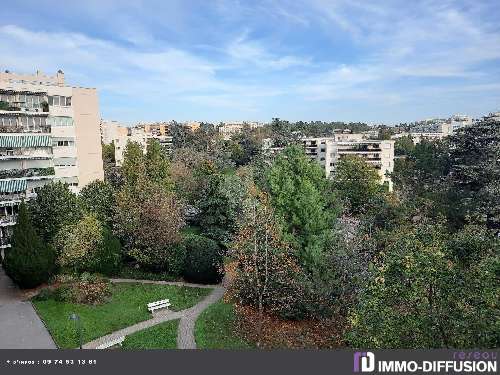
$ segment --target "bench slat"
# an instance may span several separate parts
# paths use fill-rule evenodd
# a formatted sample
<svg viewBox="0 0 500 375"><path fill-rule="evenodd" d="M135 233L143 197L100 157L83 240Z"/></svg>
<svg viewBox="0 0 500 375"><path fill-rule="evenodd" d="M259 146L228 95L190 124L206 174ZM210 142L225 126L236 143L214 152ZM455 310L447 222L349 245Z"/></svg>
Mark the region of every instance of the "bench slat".
<svg viewBox="0 0 500 375"><path fill-rule="evenodd" d="M152 307L149 307L148 310L151 311L164 308L167 308L171 306L171 304L163 304L165 305L160 305Z"/></svg>
<svg viewBox="0 0 500 375"><path fill-rule="evenodd" d="M161 305L164 304L169 303L169 299L165 299L167 300L163 300L150 303L147 304L148 307L152 307L157 305Z"/></svg>

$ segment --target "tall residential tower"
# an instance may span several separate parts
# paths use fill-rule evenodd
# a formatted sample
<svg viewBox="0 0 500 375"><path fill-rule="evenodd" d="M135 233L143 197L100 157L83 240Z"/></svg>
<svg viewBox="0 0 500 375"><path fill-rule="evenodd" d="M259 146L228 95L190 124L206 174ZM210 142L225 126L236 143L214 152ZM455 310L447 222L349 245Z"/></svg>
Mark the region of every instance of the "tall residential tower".
<svg viewBox="0 0 500 375"><path fill-rule="evenodd" d="M0 244L2 248L7 246L11 226L15 224L18 203L23 199L29 199L35 195L38 188L52 181L61 181L69 184L73 191L78 192L83 186L96 179L103 179L103 169L100 133L100 119L97 92L94 88L71 87L65 84L64 75L61 70L54 76L48 76L38 71L33 75L16 74L6 71L0 73Z"/></svg>

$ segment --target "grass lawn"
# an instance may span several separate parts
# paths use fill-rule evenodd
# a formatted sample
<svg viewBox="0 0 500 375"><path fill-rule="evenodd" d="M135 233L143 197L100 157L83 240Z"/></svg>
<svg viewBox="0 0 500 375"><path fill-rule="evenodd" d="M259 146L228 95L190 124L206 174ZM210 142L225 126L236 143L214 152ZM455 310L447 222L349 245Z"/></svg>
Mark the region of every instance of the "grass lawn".
<svg viewBox="0 0 500 375"><path fill-rule="evenodd" d="M177 345L177 331L179 320L174 320L172 321L168 321L160 324L135 333L126 337L122 346L123 349L176 349Z"/></svg>
<svg viewBox="0 0 500 375"><path fill-rule="evenodd" d="M195 337L198 349L250 349L256 347L238 337L235 333L233 328L234 322L236 318L234 312L233 305L222 301L218 301L203 312L197 319L195 327Z"/></svg>
<svg viewBox="0 0 500 375"><path fill-rule="evenodd" d="M78 346L78 342L74 322L68 319L70 314L75 313L80 316L83 329L83 342L85 343L120 329L151 318L151 314L147 309L147 303L168 298L172 304L171 309L177 311L193 306L211 292L211 289L183 287L164 285L129 283L112 284L112 297L106 304L94 306L61 302L52 299L44 300L34 300L33 303L39 315L45 323L56 343L61 348L74 348Z"/></svg>

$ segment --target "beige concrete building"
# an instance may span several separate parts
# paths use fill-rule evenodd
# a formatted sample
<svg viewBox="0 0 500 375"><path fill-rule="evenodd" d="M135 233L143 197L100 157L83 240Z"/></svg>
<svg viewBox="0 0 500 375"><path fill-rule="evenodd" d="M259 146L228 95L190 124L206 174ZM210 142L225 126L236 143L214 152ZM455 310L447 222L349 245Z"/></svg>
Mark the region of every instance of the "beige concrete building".
<svg viewBox="0 0 500 375"><path fill-rule="evenodd" d="M255 122L238 121L234 122L223 123L218 126L218 131L222 136L224 140L229 140L232 136L241 132L245 129L254 129L265 126L263 123Z"/></svg>
<svg viewBox="0 0 500 375"><path fill-rule="evenodd" d="M142 127L121 127L118 131L116 138L114 139L115 153L115 162L117 166L122 166L124 159L124 155L126 147L129 142L134 142L139 144L142 148L144 153L146 153L146 150L148 138Z"/></svg>
<svg viewBox="0 0 500 375"><path fill-rule="evenodd" d="M116 139L123 135L127 136L127 127L122 125L118 121L102 120L101 121L100 127L101 131L101 137L102 143L108 145L112 143Z"/></svg>
<svg viewBox="0 0 500 375"><path fill-rule="evenodd" d="M55 76L49 76L39 72L33 75L14 74L7 71L0 74L0 237L4 247L9 234L8 226L15 224L17 207L21 199L29 199L35 195L37 188L52 181L61 181L69 184L72 190L77 192L88 183L97 179L103 179L103 169L100 130L100 118L97 93L96 89L66 86L63 72L59 71Z"/></svg>
<svg viewBox="0 0 500 375"><path fill-rule="evenodd" d="M153 123L147 124L141 123L131 127L117 126L115 121L103 121L103 127L111 127L107 130L103 130L103 143L110 142L108 143L114 142L115 148L115 161L117 166L121 166L123 163L125 150L128 142L137 142L142 148L144 153L146 153L149 140L154 139L168 152L170 152L172 148L172 137L168 133L168 123ZM108 137L105 142L104 133ZM109 136L109 132L114 135Z"/></svg>

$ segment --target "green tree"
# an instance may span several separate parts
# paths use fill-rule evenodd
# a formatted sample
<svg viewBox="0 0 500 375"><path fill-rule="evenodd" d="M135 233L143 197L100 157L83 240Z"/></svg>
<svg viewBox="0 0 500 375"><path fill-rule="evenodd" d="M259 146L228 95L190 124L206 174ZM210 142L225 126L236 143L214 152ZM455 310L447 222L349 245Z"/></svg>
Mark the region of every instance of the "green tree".
<svg viewBox="0 0 500 375"><path fill-rule="evenodd" d="M30 288L35 287L47 281L53 273L55 269L55 261L56 255L54 249L49 245L43 242L36 232L33 226L25 203L21 202L19 209L18 221L14 228L14 232L12 238L12 247L5 252L4 266L7 274L22 288Z"/></svg>
<svg viewBox="0 0 500 375"><path fill-rule="evenodd" d="M142 146L138 143L129 141L125 147L123 164L121 169L122 175L124 179L125 185L131 187L136 186L143 183L146 178L146 162Z"/></svg>
<svg viewBox="0 0 500 375"><path fill-rule="evenodd" d="M463 208L463 215L476 216L485 221L490 229L500 232L500 201L499 197L500 187L500 122L490 119L482 121L458 131L456 135L450 137L449 156L451 166L447 182L451 184L451 189L457 193L459 203Z"/></svg>
<svg viewBox="0 0 500 375"><path fill-rule="evenodd" d="M118 270L121 264L121 245L117 238L113 236L108 228L100 222L95 214L88 214L83 216L81 220L76 223L65 226L59 231L55 238L55 245L59 253L58 262L63 269L75 272L95 272L107 274L112 274Z"/></svg>
<svg viewBox="0 0 500 375"><path fill-rule="evenodd" d="M411 154L415 148L415 145L411 136L407 135L409 136L405 136L398 138L395 142L395 155L398 156L404 156L411 155Z"/></svg>
<svg viewBox="0 0 500 375"><path fill-rule="evenodd" d="M107 164L114 164L116 160L115 159L115 147L114 142L109 143L111 144L102 144L102 158L104 163Z"/></svg>
<svg viewBox="0 0 500 375"><path fill-rule="evenodd" d="M186 251L183 274L184 278L188 281L199 283L214 284L220 282L223 276L223 254L217 242L209 238L200 235L192 234L187 234L183 240L183 245Z"/></svg>
<svg viewBox="0 0 500 375"><path fill-rule="evenodd" d="M108 225L112 225L113 211L115 203L114 190L109 182L96 180L90 183L80 190L79 197L78 195L83 210L87 213L94 213L100 221Z"/></svg>
<svg viewBox="0 0 500 375"><path fill-rule="evenodd" d="M288 244L283 240L279 225L276 221L268 196L253 187L246 198L244 203L245 207L240 228L231 247L231 255L237 264L236 271L231 284L231 292L240 304L249 305L258 309L259 315L257 331L260 341L262 330L262 325L264 312L276 314L286 318L297 317L302 311L305 297L297 276L302 270L296 261Z"/></svg>
<svg viewBox="0 0 500 375"><path fill-rule="evenodd" d="M331 193L330 184L326 177L323 169L316 163L306 156L302 148L295 146L289 146L278 156L269 171L267 178L271 201L277 216L284 229L285 239L292 244L298 252L301 263L311 270L323 263L323 254L329 240L337 210Z"/></svg>
<svg viewBox="0 0 500 375"><path fill-rule="evenodd" d="M499 262L498 251L498 243L476 239L461 240L462 245L480 241L484 243L480 247L479 261L466 265L456 261L456 253L450 250L446 234L441 225L431 222L424 222L415 226L406 226L394 233L365 289L360 294L360 303L351 315L351 323L350 344L356 347L387 348L410 348L497 347L499 342L497 312L499 287L495 280Z"/></svg>
<svg viewBox="0 0 500 375"><path fill-rule="evenodd" d="M36 199L29 201L29 209L33 224L38 232L46 242L50 243L62 226L76 222L80 218L81 214L80 208L77 196L69 189L68 185L61 182L56 182L45 185L38 190Z"/></svg>
<svg viewBox="0 0 500 375"><path fill-rule="evenodd" d="M231 155L231 159L233 160L236 166L241 166L249 164L254 158L261 154L262 150L263 132L259 129L245 129L241 132L234 135L228 143Z"/></svg>
<svg viewBox="0 0 500 375"><path fill-rule="evenodd" d="M380 183L381 179L376 169L359 156L348 156L342 158L337 164L333 178L334 189L340 197L347 201L350 211L355 215L366 212L377 196L381 194L382 188Z"/></svg>
<svg viewBox="0 0 500 375"><path fill-rule="evenodd" d="M230 242L237 227L237 222L240 210L241 203L245 193L245 186L243 181L235 174L225 174L218 170L213 164L207 163L199 169L198 177L204 181L202 189L196 205L199 211L198 218L199 225L206 236L216 241L224 247Z"/></svg>
<svg viewBox="0 0 500 375"><path fill-rule="evenodd" d="M151 182L159 185L164 187L168 189L171 188L170 176L169 175L170 164L166 156L165 152L160 144L157 140L152 139L148 141L147 150L145 158L146 168L146 172Z"/></svg>
<svg viewBox="0 0 500 375"><path fill-rule="evenodd" d="M155 270L164 270L168 268L168 261L175 247L181 240L181 230L184 225L184 207L174 193L166 191L161 186L150 184L144 184L131 189L124 189L117 194L114 230L121 240L128 255L144 267Z"/></svg>

